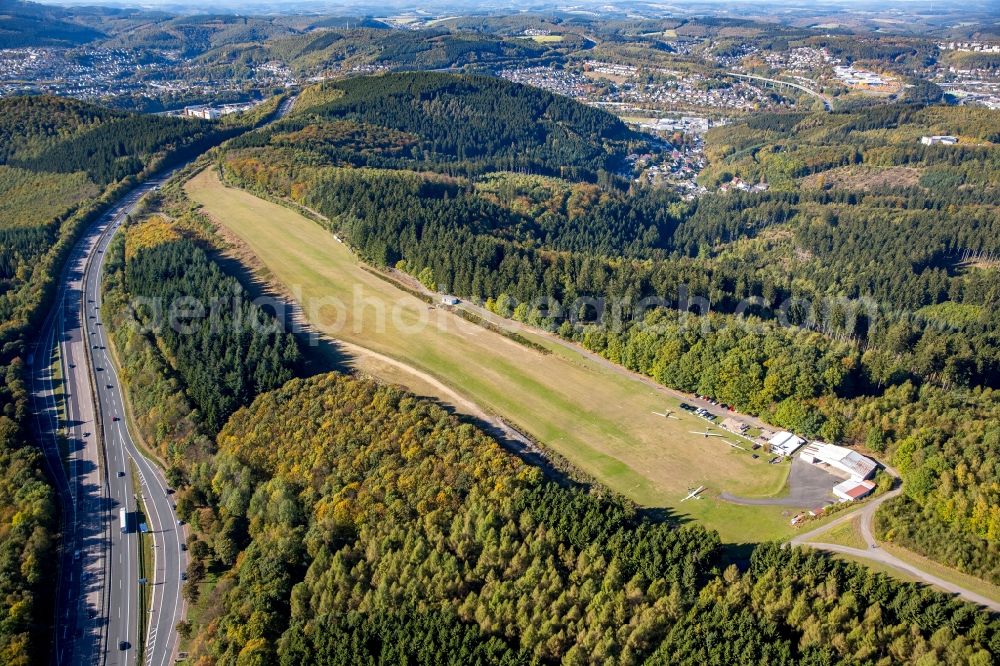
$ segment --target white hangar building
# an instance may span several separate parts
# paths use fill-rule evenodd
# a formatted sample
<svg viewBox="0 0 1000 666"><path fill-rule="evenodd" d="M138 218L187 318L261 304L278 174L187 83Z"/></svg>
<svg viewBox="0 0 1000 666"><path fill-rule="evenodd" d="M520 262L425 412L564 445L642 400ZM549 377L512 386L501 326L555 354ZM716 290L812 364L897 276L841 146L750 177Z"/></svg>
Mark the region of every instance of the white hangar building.
<svg viewBox="0 0 1000 666"><path fill-rule="evenodd" d="M828 466L845 474L855 481L862 481L871 477L878 468L878 463L871 459L845 447L819 442L813 442L803 449L799 457L809 463Z"/></svg>

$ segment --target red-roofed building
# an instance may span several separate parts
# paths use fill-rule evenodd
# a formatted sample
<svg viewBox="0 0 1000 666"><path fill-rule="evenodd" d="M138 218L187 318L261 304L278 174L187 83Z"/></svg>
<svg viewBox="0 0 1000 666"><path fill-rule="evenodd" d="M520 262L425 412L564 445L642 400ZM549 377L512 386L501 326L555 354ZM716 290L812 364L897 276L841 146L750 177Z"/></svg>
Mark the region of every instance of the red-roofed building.
<svg viewBox="0 0 1000 666"><path fill-rule="evenodd" d="M857 481L853 479L849 479L838 484L833 488L833 493L842 501L854 501L865 497L871 493L875 488L875 482L868 480Z"/></svg>

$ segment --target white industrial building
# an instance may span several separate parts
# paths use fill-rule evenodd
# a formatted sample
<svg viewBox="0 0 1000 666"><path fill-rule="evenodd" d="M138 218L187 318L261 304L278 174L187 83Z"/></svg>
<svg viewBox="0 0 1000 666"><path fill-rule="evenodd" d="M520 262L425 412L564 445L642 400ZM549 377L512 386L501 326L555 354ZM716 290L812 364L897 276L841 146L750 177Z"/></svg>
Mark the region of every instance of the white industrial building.
<svg viewBox="0 0 1000 666"><path fill-rule="evenodd" d="M948 135L934 135L930 136L921 136L921 143L925 145L934 145L938 144L943 145L954 145L958 143L957 137Z"/></svg>
<svg viewBox="0 0 1000 666"><path fill-rule="evenodd" d="M822 442L813 442L800 453L800 458L809 463L827 467L847 475L855 485L871 477L879 466L875 461L847 448Z"/></svg>
<svg viewBox="0 0 1000 666"><path fill-rule="evenodd" d="M768 442L771 452L775 454L786 456L790 456L805 443L805 440L787 431L783 431L777 433L770 438Z"/></svg>
<svg viewBox="0 0 1000 666"><path fill-rule="evenodd" d="M204 105L200 105L196 106L189 106L184 108L183 115L208 120L216 120L220 118L222 114L220 110Z"/></svg>

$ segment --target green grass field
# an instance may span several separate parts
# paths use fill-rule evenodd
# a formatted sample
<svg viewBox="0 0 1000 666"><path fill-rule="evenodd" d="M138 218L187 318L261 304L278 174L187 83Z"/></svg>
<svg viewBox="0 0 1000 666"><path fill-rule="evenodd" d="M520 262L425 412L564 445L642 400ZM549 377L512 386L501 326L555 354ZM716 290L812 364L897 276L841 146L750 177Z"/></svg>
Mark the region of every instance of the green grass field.
<svg viewBox="0 0 1000 666"><path fill-rule="evenodd" d="M690 432L703 430L705 422L682 412L676 421L652 413L679 409L678 401L630 377L620 375L540 336L528 336L553 351L547 356L466 321L439 307L434 308L361 269L358 259L328 231L294 211L221 184L213 170L205 170L186 184L188 195L250 248L271 275L295 295L313 326L333 337L384 354L430 375L489 412L497 414L611 488L646 506L666 507L718 530L726 542L750 542L783 537L790 533L787 511L776 507L744 507L723 502L714 495L723 490L746 496L765 496L783 489L788 467L769 465L725 444ZM680 502L690 488L706 485L705 499ZM403 375L393 371L385 379L410 386ZM433 395L414 385L411 390Z"/></svg>
<svg viewBox="0 0 1000 666"><path fill-rule="evenodd" d="M818 542L846 546L863 550L867 549L867 545L861 533L860 522L860 516L856 516L849 520L833 527L817 536L814 540Z"/></svg>

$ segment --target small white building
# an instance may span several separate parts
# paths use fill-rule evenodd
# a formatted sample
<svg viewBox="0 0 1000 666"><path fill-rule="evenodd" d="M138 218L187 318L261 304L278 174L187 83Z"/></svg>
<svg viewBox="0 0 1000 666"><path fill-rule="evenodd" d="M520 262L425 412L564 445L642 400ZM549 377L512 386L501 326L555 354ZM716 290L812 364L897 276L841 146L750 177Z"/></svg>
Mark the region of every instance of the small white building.
<svg viewBox="0 0 1000 666"><path fill-rule="evenodd" d="M801 452L800 458L809 463L822 466L827 466L846 475L855 483L863 481L871 477L878 468L878 463L871 459L847 448L822 442L813 442Z"/></svg>
<svg viewBox="0 0 1000 666"><path fill-rule="evenodd" d="M933 145L937 144L944 145L954 145L958 143L957 137L948 135L933 135L921 137L921 143L925 145Z"/></svg>
<svg viewBox="0 0 1000 666"><path fill-rule="evenodd" d="M442 304L452 306L459 304L460 300L457 297L449 295L444 295L441 300Z"/></svg>
<svg viewBox="0 0 1000 666"><path fill-rule="evenodd" d="M786 456L790 456L805 443L805 440L787 431L782 431L772 436L768 442L771 452L775 454Z"/></svg>
<svg viewBox="0 0 1000 666"><path fill-rule="evenodd" d="M838 484L832 489L834 494L842 501L852 501L864 498L873 491L876 485L873 481L867 480L860 481L853 479L848 479Z"/></svg>

